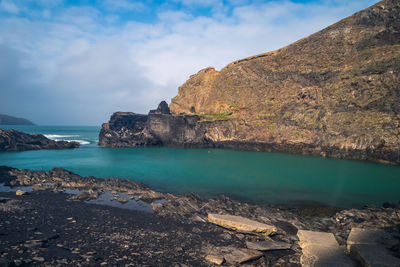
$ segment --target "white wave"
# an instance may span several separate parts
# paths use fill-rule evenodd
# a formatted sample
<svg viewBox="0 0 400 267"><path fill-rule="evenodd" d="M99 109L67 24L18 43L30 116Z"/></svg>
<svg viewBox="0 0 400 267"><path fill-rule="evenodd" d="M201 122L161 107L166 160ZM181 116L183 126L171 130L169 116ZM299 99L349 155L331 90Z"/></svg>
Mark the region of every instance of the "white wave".
<svg viewBox="0 0 400 267"><path fill-rule="evenodd" d="M79 137L79 135L64 135L48 134L44 134L44 136L50 139L59 138L64 138L75 137Z"/></svg>
<svg viewBox="0 0 400 267"><path fill-rule="evenodd" d="M68 140L64 139L61 141L69 141L69 142L73 141L78 142L82 145L87 145L91 143L89 141L81 140Z"/></svg>

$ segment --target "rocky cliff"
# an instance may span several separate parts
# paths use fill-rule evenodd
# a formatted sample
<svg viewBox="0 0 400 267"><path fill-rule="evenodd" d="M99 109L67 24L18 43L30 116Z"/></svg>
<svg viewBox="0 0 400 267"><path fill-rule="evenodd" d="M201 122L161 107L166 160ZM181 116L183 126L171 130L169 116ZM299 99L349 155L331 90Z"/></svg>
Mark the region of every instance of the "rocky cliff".
<svg viewBox="0 0 400 267"><path fill-rule="evenodd" d="M171 100L168 112L152 112L148 115L138 115L131 113L115 113L108 124L104 124L100 137L100 144L106 146L132 146L163 145L227 147L231 148L299 153L344 158L400 163L400 2L396 0L384 0L317 33L276 51L235 61L218 72L213 68L207 68L190 77L179 89L178 95Z"/></svg>
<svg viewBox="0 0 400 267"><path fill-rule="evenodd" d="M276 51L247 58L233 62L220 71L210 68L205 69L190 77L188 81L179 88L178 95L171 100L170 109L173 114L205 114L224 115L233 122L235 133L230 141L273 144L284 152L289 146L300 152L338 157L372 160L381 160L400 163L400 28L400 2L396 0L384 0L317 33Z"/></svg>
<svg viewBox="0 0 400 267"><path fill-rule="evenodd" d="M17 131L12 129L8 130L4 130L0 129L0 151L20 151L29 150L52 149L57 149L76 148L80 146L79 142L56 141L49 139L44 136L40 134L28 134Z"/></svg>
<svg viewBox="0 0 400 267"><path fill-rule="evenodd" d="M169 110L168 105L163 100L160 104L157 110L151 110L148 115L138 114L130 112L117 112L112 115L109 123L103 123L99 138L99 144L106 147L134 147L160 145L166 145L186 147L213 147L215 142L226 138L231 139L235 133L230 130L234 128L230 120L215 120L203 116L193 115L172 115Z"/></svg>

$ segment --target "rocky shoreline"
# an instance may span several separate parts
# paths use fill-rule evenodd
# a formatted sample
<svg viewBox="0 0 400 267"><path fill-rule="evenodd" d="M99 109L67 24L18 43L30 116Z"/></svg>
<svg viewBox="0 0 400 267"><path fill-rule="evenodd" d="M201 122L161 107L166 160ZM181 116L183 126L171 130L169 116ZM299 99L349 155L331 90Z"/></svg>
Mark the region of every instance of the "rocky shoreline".
<svg viewBox="0 0 400 267"><path fill-rule="evenodd" d="M395 266L400 260L400 203L387 203L380 207L367 206L360 209L337 209L330 207L297 208L255 205L234 200L224 196L214 199L205 199L193 194L176 195L157 192L140 183L116 178L101 179L93 177L83 177L62 169L54 169L46 172L0 167L0 183L4 184L0 197L0 252L1 264L5 266L26 265L40 266L87 265L114 266L161 266L165 265L180 266L246 265L257 266L314 266L340 259L347 266L365 265L378 260L388 262L389 266ZM372 247L379 247L381 254L368 258L364 252ZM359 238L360 232L370 235L367 244ZM315 242L321 242L325 252L315 249ZM137 209L138 205L147 209ZM105 200L107 194L111 199Z"/></svg>
<svg viewBox="0 0 400 267"><path fill-rule="evenodd" d="M200 70L179 87L177 95L172 98L169 107L164 101L157 110L152 110L148 115L129 112L115 112L108 123L104 123L99 138L99 145L111 147L160 146L198 147L214 147L314 155L318 156L373 161L400 165L399 129L400 123L400 96L399 92L400 70L400 26L400 5L398 0L383 0L318 32L280 49L235 61L218 71L211 67Z"/></svg>
<svg viewBox="0 0 400 267"><path fill-rule="evenodd" d="M0 151L22 151L29 150L52 149L64 149L77 148L80 146L79 142L71 141L55 141L47 138L41 134L28 134L11 129L7 130L0 129Z"/></svg>
<svg viewBox="0 0 400 267"><path fill-rule="evenodd" d="M386 148L382 146L378 146L366 149L345 147L336 145L329 145L318 142L314 143L298 142L287 140L276 142L274 141L246 140L238 138L235 119L228 119L214 118L204 115L182 114L178 115L170 113L167 103L163 100L156 110L151 110L148 115L129 112L117 112L112 115L108 123L103 123L102 128L99 134L99 145L105 147L139 147L162 146L171 146L187 148L220 148L267 152L278 152L296 154L303 154L326 157L350 159L377 162L388 164L400 164L400 156L399 151Z"/></svg>

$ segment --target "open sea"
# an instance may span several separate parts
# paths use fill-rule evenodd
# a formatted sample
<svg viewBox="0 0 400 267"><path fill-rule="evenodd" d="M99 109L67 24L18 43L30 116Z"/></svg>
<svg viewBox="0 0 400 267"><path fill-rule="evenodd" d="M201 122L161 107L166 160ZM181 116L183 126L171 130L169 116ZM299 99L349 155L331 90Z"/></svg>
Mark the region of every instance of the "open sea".
<svg viewBox="0 0 400 267"><path fill-rule="evenodd" d="M153 189L164 192L178 193L193 192L205 197L213 197L223 194L236 199L262 204L281 204L290 205L318 203L342 207L359 207L366 204L381 204L385 202L400 202L400 166L395 166L366 162L277 153L252 152L221 149L185 149L166 147L138 148L102 148L97 145L100 127L88 126L2 126L3 130L11 128L28 133L41 133L54 140L73 140L82 143L79 149L29 151L19 152L0 152L0 165L37 170L48 170L55 167L62 167L84 176L109 177L119 177L145 183Z"/></svg>

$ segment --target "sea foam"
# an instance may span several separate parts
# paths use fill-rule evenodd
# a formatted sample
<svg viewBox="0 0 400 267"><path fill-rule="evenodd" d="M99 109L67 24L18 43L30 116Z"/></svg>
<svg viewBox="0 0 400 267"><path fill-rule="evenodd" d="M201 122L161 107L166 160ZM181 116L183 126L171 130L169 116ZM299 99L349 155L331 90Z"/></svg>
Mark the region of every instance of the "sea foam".
<svg viewBox="0 0 400 267"><path fill-rule="evenodd" d="M63 138L74 137L78 137L81 135L65 135L49 134L44 134L44 136L50 139L59 138Z"/></svg>

